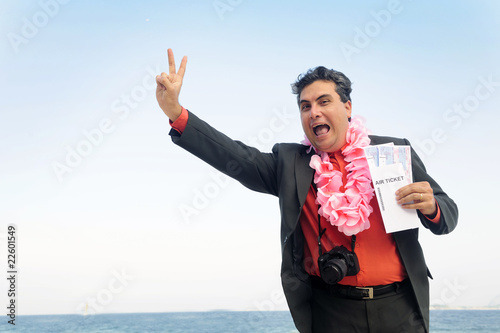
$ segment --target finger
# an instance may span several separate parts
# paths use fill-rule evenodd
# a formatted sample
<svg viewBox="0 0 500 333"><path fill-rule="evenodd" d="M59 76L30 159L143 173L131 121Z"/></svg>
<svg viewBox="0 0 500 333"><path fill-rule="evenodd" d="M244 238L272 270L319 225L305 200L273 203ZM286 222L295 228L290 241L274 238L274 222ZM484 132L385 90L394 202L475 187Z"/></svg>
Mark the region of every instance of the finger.
<svg viewBox="0 0 500 333"><path fill-rule="evenodd" d="M413 203L414 199L413 201L412 195L406 195L408 196L401 197L397 197L396 199L398 204L400 205L404 205L409 203Z"/></svg>
<svg viewBox="0 0 500 333"><path fill-rule="evenodd" d="M172 49L169 48L167 52L168 53L169 71L170 74L174 74L176 73L175 66L175 62L174 55Z"/></svg>
<svg viewBox="0 0 500 333"><path fill-rule="evenodd" d="M418 209L422 208L420 204L421 203L405 203L407 204L403 204L400 206L404 209Z"/></svg>
<svg viewBox="0 0 500 333"><path fill-rule="evenodd" d="M160 84L166 89L170 87L171 87L171 82L168 76L165 72L162 72L161 74L156 77L157 82Z"/></svg>
<svg viewBox="0 0 500 333"><path fill-rule="evenodd" d="M166 88L161 82L161 76L158 75L156 78L157 88L156 86L156 91L157 93L162 92L166 90Z"/></svg>
<svg viewBox="0 0 500 333"><path fill-rule="evenodd" d="M418 193L418 197L420 197L420 193L428 193L428 192L432 193L432 188L431 188L429 183L427 182L416 182L418 183L413 183L402 187L396 191L396 195L398 200L402 198L410 195L414 193Z"/></svg>
<svg viewBox="0 0 500 333"><path fill-rule="evenodd" d="M164 81L162 77L162 75L158 75L156 76L157 90L163 89L167 89L166 88L164 84Z"/></svg>
<svg viewBox="0 0 500 333"><path fill-rule="evenodd" d="M437 204L433 201L426 201L418 202L420 201L415 201L412 203L403 204L400 206L404 209L408 209L410 210L415 209L419 210L422 214L431 216L436 214L437 208Z"/></svg>
<svg viewBox="0 0 500 333"><path fill-rule="evenodd" d="M156 76L156 81L158 85L163 85L162 81L163 81L161 74Z"/></svg>
<svg viewBox="0 0 500 333"><path fill-rule="evenodd" d="M414 183L407 185L402 187L396 191L396 194L398 198L402 198L407 196L415 192L416 192L415 185Z"/></svg>
<svg viewBox="0 0 500 333"><path fill-rule="evenodd" d="M398 204L403 205L410 203L418 203L425 202L425 200L429 197L425 195L425 193L414 192L402 197L397 197L396 199L398 203Z"/></svg>
<svg viewBox="0 0 500 333"><path fill-rule="evenodd" d="M417 193L413 193L399 200L397 200L398 205L406 209L420 209L425 207L425 202L420 200L421 194Z"/></svg>
<svg viewBox="0 0 500 333"><path fill-rule="evenodd" d="M184 76L184 75L186 68L187 60L187 56L184 56L181 62L181 64L179 68L178 74L182 79Z"/></svg>

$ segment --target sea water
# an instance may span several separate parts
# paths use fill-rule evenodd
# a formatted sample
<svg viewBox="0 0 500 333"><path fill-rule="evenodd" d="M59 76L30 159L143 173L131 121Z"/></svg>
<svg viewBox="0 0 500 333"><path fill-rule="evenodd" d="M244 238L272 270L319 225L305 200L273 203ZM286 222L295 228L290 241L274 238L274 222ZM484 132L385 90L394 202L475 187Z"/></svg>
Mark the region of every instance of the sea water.
<svg viewBox="0 0 500 333"><path fill-rule="evenodd" d="M297 332L294 326L289 312L282 311L270 312L245 312L216 311L212 312L152 313L102 314L85 316L77 315L54 315L16 316L15 325L9 324L7 315L0 324L0 332L55 333L59 332L112 333L158 332L173 333L207 332L222 333L256 333L260 332L271 333L288 333ZM431 333L462 333L467 332L500 333L500 310L431 310Z"/></svg>

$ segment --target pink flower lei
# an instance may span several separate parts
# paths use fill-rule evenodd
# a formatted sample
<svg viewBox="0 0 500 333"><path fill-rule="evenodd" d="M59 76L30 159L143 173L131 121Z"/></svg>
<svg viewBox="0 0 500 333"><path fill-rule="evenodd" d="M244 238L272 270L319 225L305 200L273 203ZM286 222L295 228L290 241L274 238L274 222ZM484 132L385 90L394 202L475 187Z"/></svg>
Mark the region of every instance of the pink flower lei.
<svg viewBox="0 0 500 333"><path fill-rule="evenodd" d="M347 179L344 186L345 192L339 191L343 184L342 173L333 169L328 153L319 151L311 159L309 166L315 170L314 181L317 187L317 195L316 204L320 205L318 213L326 219L332 225L337 226L339 231L348 236L354 235L370 227L369 216L373 210L369 203L374 195L374 190L371 184L371 177L368 165L363 149L371 143L365 128L359 119L352 118L346 136L347 144L340 150L347 163L346 167ZM301 143L313 147L307 138Z"/></svg>

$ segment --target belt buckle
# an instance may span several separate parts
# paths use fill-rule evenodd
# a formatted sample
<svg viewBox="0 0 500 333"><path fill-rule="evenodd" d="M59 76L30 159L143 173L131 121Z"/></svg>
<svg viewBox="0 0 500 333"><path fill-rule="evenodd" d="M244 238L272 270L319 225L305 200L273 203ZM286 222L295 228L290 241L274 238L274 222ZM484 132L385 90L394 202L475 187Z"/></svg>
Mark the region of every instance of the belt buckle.
<svg viewBox="0 0 500 333"><path fill-rule="evenodd" d="M373 287L357 287L355 288L359 289L363 291L363 297L360 299L372 299L374 298Z"/></svg>

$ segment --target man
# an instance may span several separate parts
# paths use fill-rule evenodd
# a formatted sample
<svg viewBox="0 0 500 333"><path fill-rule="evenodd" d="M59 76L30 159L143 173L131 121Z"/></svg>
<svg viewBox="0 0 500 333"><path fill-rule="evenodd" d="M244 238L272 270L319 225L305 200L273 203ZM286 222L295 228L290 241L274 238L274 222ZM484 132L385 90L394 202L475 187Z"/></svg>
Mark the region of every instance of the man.
<svg viewBox="0 0 500 333"><path fill-rule="evenodd" d="M173 53L169 48L169 74L163 73L157 77L157 101L171 122L173 142L196 155L219 170L234 178L250 189L279 196L281 217L282 265L281 275L284 291L295 324L300 332L429 332L429 296L428 271L418 239L418 228L390 234L386 233L367 170L366 159L360 158L359 151L369 143L373 145L392 142L397 145L409 145L408 140L386 137L366 136L357 123L351 120L350 80L341 73L320 66L300 77L292 88L297 95L303 129L311 147L298 144L276 144L271 153L263 153L238 141L234 141L216 130L179 105L178 99L187 62L184 56L177 73ZM412 150L413 183L399 189L395 196L402 208L416 210L423 226L438 234L450 233L457 225L458 211L456 205L426 172L423 163ZM337 256L341 245L346 249L341 260L330 261L330 254Z"/></svg>

